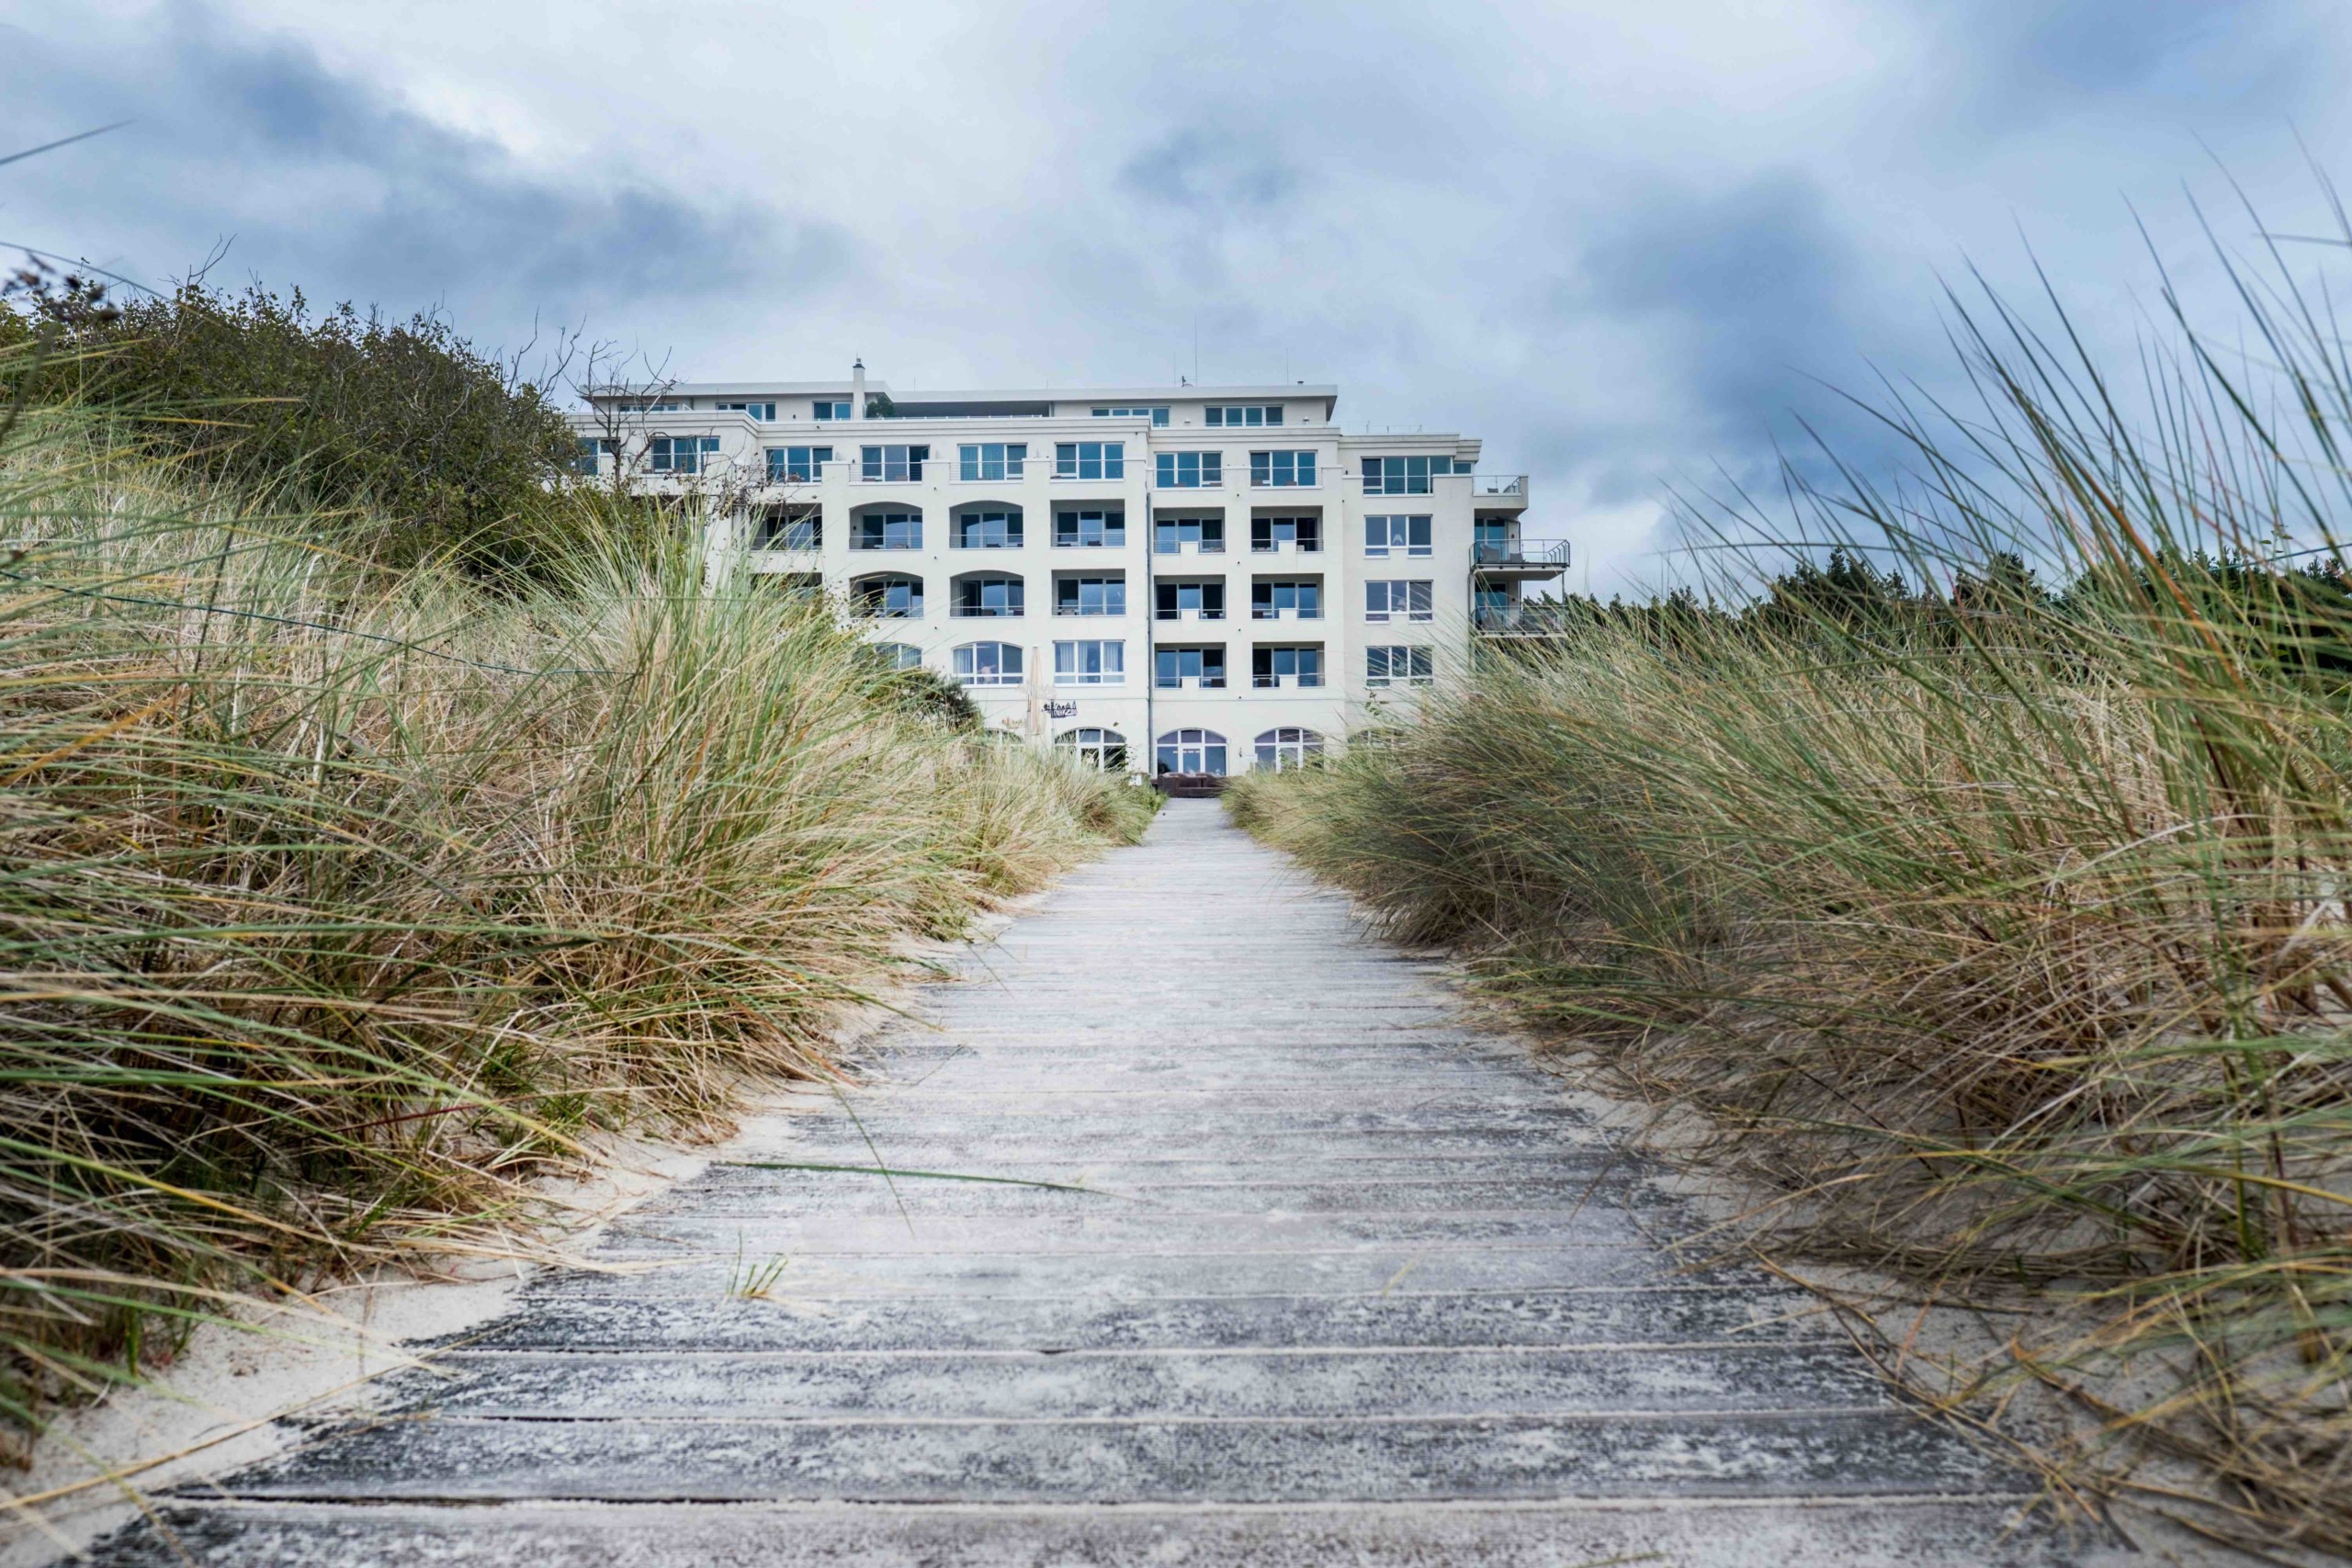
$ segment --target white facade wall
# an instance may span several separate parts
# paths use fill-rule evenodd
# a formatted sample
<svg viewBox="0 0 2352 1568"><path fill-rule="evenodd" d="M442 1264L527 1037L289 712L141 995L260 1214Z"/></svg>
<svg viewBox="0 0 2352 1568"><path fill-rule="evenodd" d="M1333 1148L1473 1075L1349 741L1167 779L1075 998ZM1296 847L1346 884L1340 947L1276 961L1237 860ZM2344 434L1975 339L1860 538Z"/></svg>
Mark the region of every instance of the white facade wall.
<svg viewBox="0 0 2352 1568"><path fill-rule="evenodd" d="M1473 574L1474 519L1516 535L1526 487L1474 473L1480 444L1454 434L1352 435L1332 423L1336 389L1307 386L938 393L901 400L898 418L816 418L815 412L878 389L843 382L685 387L610 401L577 422L583 437L618 437L601 471L623 462L656 490L698 489L715 501L714 542L758 574L792 574L849 602L870 579L889 574L921 581L922 614L870 621L872 637L917 649L924 664L952 676L959 646L1002 642L1022 650L1019 683L968 685L989 725L1045 745L1080 728L1116 732L1136 772L1150 772L1159 739L1193 729L1223 739L1227 773L1252 766L1261 737L1303 729L1329 749L1419 695L1413 687L1368 683L1368 649L1425 649L1435 681L1459 679L1469 665L1474 579L1516 600L1517 584ZM1116 641L1125 666L1117 684L1057 680L1057 642ZM1227 682L1221 689L1157 684L1158 653L1182 648L1223 649ZM1018 577L1024 594L1019 616L959 615L958 585L974 574ZM1057 582L1084 576L1123 581L1124 615L1057 615ZM812 508L820 536L816 549L752 548L763 513ZM1015 547L964 547L956 524L970 511L1018 508L1023 541ZM1125 542L1112 547L1057 544L1057 515L1114 510L1124 520ZM1322 683L1257 683L1259 649L1316 649ZM1156 614L1161 583L1221 583L1223 619ZM910 547L861 548L860 520L883 513L920 514L920 541ZM1026 446L1019 478L965 478L961 448L1010 443ZM1121 457L1117 478L1057 475L1057 446L1114 443ZM1157 523L1210 517L1223 525L1223 550L1154 547ZM1422 457L1436 474L1392 495L1364 479L1364 457ZM1319 615L1252 615L1259 584L1314 584ZM1427 533L1384 557L1367 550L1366 517L1428 517ZM1253 453L1312 454L1312 483L1253 483ZM1253 548L1253 522L1312 518L1318 547ZM927 446L921 477L869 477L863 448ZM1162 486L1161 454L1216 454L1216 484ZM768 451L830 446L832 459L771 483ZM655 441L694 442L695 474L652 472ZM1211 409L1280 408L1281 425L1210 426ZM1374 618L1371 583L1420 583L1392 619Z"/></svg>

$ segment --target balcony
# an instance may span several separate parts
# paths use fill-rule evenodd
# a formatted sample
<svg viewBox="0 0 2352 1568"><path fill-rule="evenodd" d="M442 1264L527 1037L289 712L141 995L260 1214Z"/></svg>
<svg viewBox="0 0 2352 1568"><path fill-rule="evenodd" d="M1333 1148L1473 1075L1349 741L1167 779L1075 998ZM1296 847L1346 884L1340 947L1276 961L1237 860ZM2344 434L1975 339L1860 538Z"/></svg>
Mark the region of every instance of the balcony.
<svg viewBox="0 0 2352 1568"><path fill-rule="evenodd" d="M1512 539L1473 544L1471 564L1474 574L1486 578L1546 581L1560 576L1570 565L1570 547L1566 541L1535 542Z"/></svg>
<svg viewBox="0 0 2352 1568"><path fill-rule="evenodd" d="M1471 493L1474 503L1487 502L1515 503L1523 507L1528 495L1528 475L1473 474L1472 478Z"/></svg>
<svg viewBox="0 0 2352 1568"><path fill-rule="evenodd" d="M1324 680L1320 672L1285 674L1257 672L1252 675L1253 689L1268 690L1290 687L1311 689L1323 687Z"/></svg>
<svg viewBox="0 0 2352 1568"><path fill-rule="evenodd" d="M1483 637L1505 638L1538 638L1568 637L1574 629L1562 615L1563 606L1559 601L1540 601L1473 609L1473 628Z"/></svg>

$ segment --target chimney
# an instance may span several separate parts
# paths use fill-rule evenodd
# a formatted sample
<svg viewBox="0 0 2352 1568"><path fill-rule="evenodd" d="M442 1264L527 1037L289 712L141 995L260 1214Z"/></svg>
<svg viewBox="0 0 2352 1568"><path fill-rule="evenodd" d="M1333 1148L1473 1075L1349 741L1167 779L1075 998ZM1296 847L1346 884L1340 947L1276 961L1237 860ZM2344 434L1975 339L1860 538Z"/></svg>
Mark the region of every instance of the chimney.
<svg viewBox="0 0 2352 1568"><path fill-rule="evenodd" d="M865 419L866 392L865 371L861 356L854 365L852 407L851 419L855 420Z"/></svg>

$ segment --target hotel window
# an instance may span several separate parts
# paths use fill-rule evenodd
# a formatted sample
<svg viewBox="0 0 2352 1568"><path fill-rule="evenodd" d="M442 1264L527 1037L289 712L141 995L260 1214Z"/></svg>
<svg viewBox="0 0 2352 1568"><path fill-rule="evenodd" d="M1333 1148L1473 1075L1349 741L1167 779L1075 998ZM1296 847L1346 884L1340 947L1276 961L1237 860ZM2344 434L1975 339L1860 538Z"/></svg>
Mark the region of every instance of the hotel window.
<svg viewBox="0 0 2352 1568"><path fill-rule="evenodd" d="M822 481L822 465L833 460L833 448L828 446L809 446L765 448L768 483L811 483Z"/></svg>
<svg viewBox="0 0 2352 1568"><path fill-rule="evenodd" d="M1068 755L1080 766L1104 772L1124 772L1128 764L1125 736L1116 730L1089 727L1062 731L1055 739L1055 749Z"/></svg>
<svg viewBox="0 0 2352 1568"><path fill-rule="evenodd" d="M1292 517L1255 517L1251 524L1251 547L1253 553L1273 553L1284 545L1292 545L1299 553L1318 553L1320 548L1319 516L1307 515Z"/></svg>
<svg viewBox="0 0 2352 1568"><path fill-rule="evenodd" d="M582 437L577 439L572 467L575 473L593 478L598 473L601 457L616 455L619 444L612 439Z"/></svg>
<svg viewBox="0 0 2352 1568"><path fill-rule="evenodd" d="M1024 584L1021 578L1003 576L972 576L958 580L955 586L954 615L960 617L1003 618L1022 617L1024 613Z"/></svg>
<svg viewBox="0 0 2352 1568"><path fill-rule="evenodd" d="M718 405L721 411L743 412L758 422L774 423L776 416L776 404L772 401L722 401Z"/></svg>
<svg viewBox="0 0 2352 1568"><path fill-rule="evenodd" d="M813 507L777 506L762 509L756 513L752 547L756 550L808 550L820 547L821 541L821 513Z"/></svg>
<svg viewBox="0 0 2352 1568"><path fill-rule="evenodd" d="M1252 583L1252 618L1262 620L1277 619L1286 615L1301 619L1320 618L1320 583L1313 581L1276 581Z"/></svg>
<svg viewBox="0 0 2352 1568"><path fill-rule="evenodd" d="M1311 487L1317 484L1317 458L1313 450L1301 451L1254 451L1250 454L1251 485L1259 488Z"/></svg>
<svg viewBox="0 0 2352 1568"><path fill-rule="evenodd" d="M923 613L923 594L922 580L910 577L877 577L862 580L852 584L853 599L859 611L867 615L884 618L921 618Z"/></svg>
<svg viewBox="0 0 2352 1568"><path fill-rule="evenodd" d="M1222 485L1221 452L1164 452L1156 455L1156 481L1159 489L1212 488Z"/></svg>
<svg viewBox="0 0 2352 1568"><path fill-rule="evenodd" d="M717 436L684 437L657 436L650 442L650 465L652 471L659 473L698 474L705 470L705 466L718 456L719 442Z"/></svg>
<svg viewBox="0 0 2352 1568"><path fill-rule="evenodd" d="M1076 442L1057 444L1055 478L1060 479L1119 479L1124 478L1124 443L1113 442Z"/></svg>
<svg viewBox="0 0 2352 1568"><path fill-rule="evenodd" d="M912 645L899 643L872 644L872 654L888 669L895 671L920 668L922 663L921 650Z"/></svg>
<svg viewBox="0 0 2352 1568"><path fill-rule="evenodd" d="M963 644L953 649L953 669L957 681L966 686L1017 686L1023 680L1023 650L1019 646L997 641Z"/></svg>
<svg viewBox="0 0 2352 1568"><path fill-rule="evenodd" d="M1395 685L1427 685L1432 682L1432 651L1429 647L1375 646L1367 648L1367 687L1381 688Z"/></svg>
<svg viewBox="0 0 2352 1568"><path fill-rule="evenodd" d="M1311 760L1320 757L1323 748L1323 739L1314 730L1303 728L1286 727L1261 733L1256 739L1254 749L1258 767L1277 772L1303 767Z"/></svg>
<svg viewBox="0 0 2352 1568"><path fill-rule="evenodd" d="M1250 427L1281 426L1283 423L1283 408L1280 405L1212 406L1206 408L1206 424L1212 427Z"/></svg>
<svg viewBox="0 0 2352 1568"><path fill-rule="evenodd" d="M1116 685L1124 683L1124 642L1117 640L1086 640L1056 641L1055 646L1055 679L1057 685Z"/></svg>
<svg viewBox="0 0 2352 1568"><path fill-rule="evenodd" d="M1430 581L1372 581L1367 583L1366 619L1372 621L1430 621L1433 619L1432 584Z"/></svg>
<svg viewBox="0 0 2352 1568"><path fill-rule="evenodd" d="M1161 773L1224 775L1227 771L1227 741L1221 734L1201 728L1172 730L1160 735L1156 746L1156 768Z"/></svg>
<svg viewBox="0 0 2352 1568"><path fill-rule="evenodd" d="M952 537L955 547L966 549L1001 549L1021 547L1025 541L1022 511L1016 507L986 507L961 511L956 514Z"/></svg>
<svg viewBox="0 0 2352 1568"><path fill-rule="evenodd" d="M1370 558L1431 556L1431 516L1417 515L1372 515L1365 518L1365 554Z"/></svg>
<svg viewBox="0 0 2352 1568"><path fill-rule="evenodd" d="M1064 510L1056 513L1054 543L1059 547L1123 547L1125 544L1124 512L1115 510Z"/></svg>
<svg viewBox="0 0 2352 1568"><path fill-rule="evenodd" d="M1143 407L1139 406L1092 407L1091 413L1093 417L1148 417L1154 426L1165 427L1170 423L1170 409L1166 406Z"/></svg>
<svg viewBox="0 0 2352 1568"><path fill-rule="evenodd" d="M1474 558L1479 561L1498 561L1510 559L1510 524L1506 520L1478 519L1474 522Z"/></svg>
<svg viewBox="0 0 2352 1568"><path fill-rule="evenodd" d="M865 446L861 449L861 479L869 481L920 481L923 477L923 468L929 456L928 445Z"/></svg>
<svg viewBox="0 0 2352 1568"><path fill-rule="evenodd" d="M1225 614L1225 584L1220 581L1160 581L1155 584L1157 619L1181 621L1188 613L1202 620L1222 620Z"/></svg>
<svg viewBox="0 0 2352 1568"><path fill-rule="evenodd" d="M1201 553L1221 553L1225 546L1222 517L1161 517L1155 519L1155 549L1159 554L1177 554L1188 544Z"/></svg>
<svg viewBox="0 0 2352 1568"><path fill-rule="evenodd" d="M818 400L813 404L813 416L819 420L849 421L852 416L852 403L847 400Z"/></svg>
<svg viewBox="0 0 2352 1568"><path fill-rule="evenodd" d="M1159 648L1156 653L1156 686L1162 688L1180 688L1189 683L1203 689L1220 689L1226 685L1226 650L1222 646L1204 648Z"/></svg>
<svg viewBox="0 0 2352 1568"><path fill-rule="evenodd" d="M1317 647L1259 647L1253 649L1253 687L1268 690L1288 684L1299 687L1319 687L1323 684L1321 648Z"/></svg>
<svg viewBox="0 0 2352 1568"><path fill-rule="evenodd" d="M1115 616L1125 615L1125 582L1123 577L1063 578L1057 581L1055 613L1058 615Z"/></svg>
<svg viewBox="0 0 2352 1568"><path fill-rule="evenodd" d="M922 517L919 512L864 512L853 516L850 548L859 550L909 550L922 548Z"/></svg>
<svg viewBox="0 0 2352 1568"><path fill-rule="evenodd" d="M1428 494L1432 492L1431 477L1469 472L1469 464L1459 464L1450 457L1366 457L1362 461L1365 494Z"/></svg>
<svg viewBox="0 0 2352 1568"><path fill-rule="evenodd" d="M1025 463L1025 443L962 444L959 448L959 478L966 481L988 481L1023 479Z"/></svg>

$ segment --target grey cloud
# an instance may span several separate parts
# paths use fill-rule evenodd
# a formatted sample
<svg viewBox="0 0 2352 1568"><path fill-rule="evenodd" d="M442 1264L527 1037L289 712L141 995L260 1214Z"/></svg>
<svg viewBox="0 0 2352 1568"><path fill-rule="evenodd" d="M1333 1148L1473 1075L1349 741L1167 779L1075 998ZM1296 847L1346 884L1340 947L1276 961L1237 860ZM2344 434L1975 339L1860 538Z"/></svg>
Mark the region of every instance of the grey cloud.
<svg viewBox="0 0 2352 1568"><path fill-rule="evenodd" d="M658 289L665 297L706 299L755 279L805 290L843 275L853 246L832 225L793 221L754 201L728 205L706 192L678 193L628 167L527 167L495 141L435 123L368 82L335 74L307 44L234 29L184 4L128 36L16 34L0 70L0 138L24 144L103 119L130 118L127 130L7 170L0 197L38 189L51 247L106 254L125 271L156 279L193 265L220 240L232 238L226 269L405 310L442 302L459 309L472 330L517 330L535 314L576 318Z"/></svg>
<svg viewBox="0 0 2352 1568"><path fill-rule="evenodd" d="M1184 130L1166 137L1132 157L1121 170L1121 183L1127 190L1148 199L1199 212L1265 209L1295 193L1301 180L1295 169L1251 151L1233 138L1197 130Z"/></svg>

